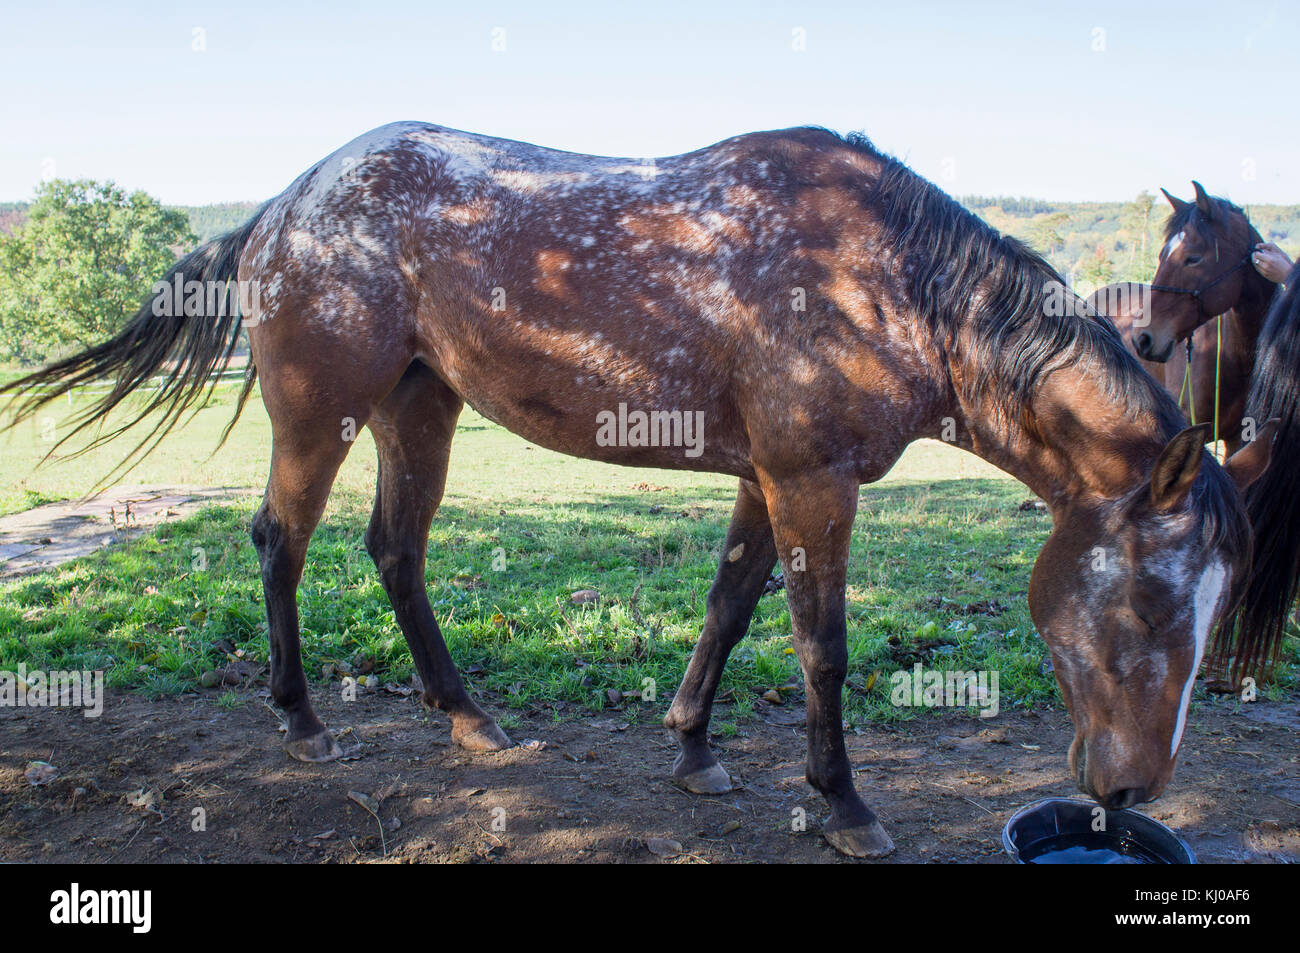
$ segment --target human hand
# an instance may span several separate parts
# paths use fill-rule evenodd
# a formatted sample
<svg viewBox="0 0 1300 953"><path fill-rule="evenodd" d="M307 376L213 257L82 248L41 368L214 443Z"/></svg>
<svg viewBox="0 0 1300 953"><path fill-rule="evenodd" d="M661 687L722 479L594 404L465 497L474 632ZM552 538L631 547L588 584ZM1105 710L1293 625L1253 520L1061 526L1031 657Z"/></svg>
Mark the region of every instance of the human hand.
<svg viewBox="0 0 1300 953"><path fill-rule="evenodd" d="M1257 244L1252 254L1252 262L1257 271L1268 280L1275 282L1283 282L1293 267L1291 259L1276 244L1269 242Z"/></svg>

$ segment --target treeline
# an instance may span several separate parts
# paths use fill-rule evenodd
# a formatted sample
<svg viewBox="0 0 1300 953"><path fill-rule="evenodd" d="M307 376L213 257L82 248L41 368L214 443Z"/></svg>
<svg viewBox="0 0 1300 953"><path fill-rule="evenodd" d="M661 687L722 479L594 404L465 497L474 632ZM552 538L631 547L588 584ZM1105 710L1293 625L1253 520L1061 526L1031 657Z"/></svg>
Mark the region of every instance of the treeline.
<svg viewBox="0 0 1300 953"><path fill-rule="evenodd" d="M1155 271L1169 208L1163 196L1143 192L1130 202L1055 202L1025 198L967 196L960 199L964 205L999 230L1023 240L1044 255L1073 285L1085 281L1098 285L1120 280L1150 281ZM1295 257L1300 250L1300 205L1252 205L1244 208L1263 239L1275 242Z"/></svg>
<svg viewBox="0 0 1300 953"><path fill-rule="evenodd" d="M258 206L252 202L168 208L143 192L127 193L111 183L57 180L41 184L32 203L0 203L0 361L31 363L103 340L134 314L153 284L181 254L244 223ZM1059 203L1029 198L967 196L964 204L995 227L1018 238L1043 253L1080 293L1115 280L1150 281L1155 271L1169 207L1164 200L1144 191L1129 202ZM1295 257L1300 250L1300 205L1259 205L1246 209L1263 238L1276 242Z"/></svg>
<svg viewBox="0 0 1300 953"><path fill-rule="evenodd" d="M247 221L260 204L248 201L198 206L177 206L171 207L186 214L192 231L198 236L199 243L204 243L233 230Z"/></svg>
<svg viewBox="0 0 1300 953"><path fill-rule="evenodd" d="M164 206L169 210L181 212L188 220L190 229L200 245L236 228L248 219L258 207L259 203L251 202L233 202L198 206ZM11 234L26 221L31 203L27 202L0 203L0 234Z"/></svg>
<svg viewBox="0 0 1300 953"><path fill-rule="evenodd" d="M1010 214L1029 216L1049 213L1061 210L1061 205L1040 199L1025 197L996 197L972 195L958 198L960 202L969 209L974 210L990 207L998 207Z"/></svg>

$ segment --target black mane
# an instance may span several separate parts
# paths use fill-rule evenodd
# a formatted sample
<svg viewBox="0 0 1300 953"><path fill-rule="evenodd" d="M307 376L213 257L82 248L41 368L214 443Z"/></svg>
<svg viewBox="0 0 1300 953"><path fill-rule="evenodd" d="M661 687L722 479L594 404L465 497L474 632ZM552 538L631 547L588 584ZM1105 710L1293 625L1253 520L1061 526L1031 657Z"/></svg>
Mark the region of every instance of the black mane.
<svg viewBox="0 0 1300 953"><path fill-rule="evenodd" d="M1279 417L1281 425L1274 438L1271 463L1245 493L1245 505L1254 534L1254 566L1239 607L1218 630L1213 655L1224 666L1231 659L1233 676L1273 674L1266 666L1277 660L1300 583L1300 495L1295 484L1300 467L1300 359L1300 264L1287 277L1285 293L1275 300L1260 336L1256 368L1246 406L1247 414L1260 422Z"/></svg>
<svg viewBox="0 0 1300 953"><path fill-rule="evenodd" d="M1166 442L1188 425L1176 402L1141 366L1128 349L1113 323L1069 290L1064 278L1043 258L1014 237L1005 236L895 158L879 152L864 135L829 133L840 142L884 164L866 200L878 211L888 247L904 264L900 271L908 298L946 348L954 348L960 332L967 332L975 391L991 397L998 410L1015 420L1048 374L1064 366L1087 365L1108 395L1121 402L1132 416L1149 415L1156 420ZM1206 466L1193 491L1192 507L1200 514L1206 545L1222 545L1238 555L1248 552L1248 525L1235 487L1220 466ZM1053 310L1046 306L1052 293L1063 295L1066 308Z"/></svg>
<svg viewBox="0 0 1300 953"><path fill-rule="evenodd" d="M908 265L903 269L909 300L949 348L962 330L971 332L973 366L977 369L976 387L993 395L1004 408L1017 413L1049 372L1074 362L1097 364L1098 376L1111 396L1122 401L1135 415L1145 413L1155 416L1171 436L1185 425L1174 401L1147 375L1127 349L1114 324L1069 290L1066 281L1045 259L1014 237L1003 235L897 159L881 153L861 134L850 134L839 141L885 164L868 200L879 210L889 248ZM1053 290L1064 297L1064 314L1056 314L1046 305Z"/></svg>

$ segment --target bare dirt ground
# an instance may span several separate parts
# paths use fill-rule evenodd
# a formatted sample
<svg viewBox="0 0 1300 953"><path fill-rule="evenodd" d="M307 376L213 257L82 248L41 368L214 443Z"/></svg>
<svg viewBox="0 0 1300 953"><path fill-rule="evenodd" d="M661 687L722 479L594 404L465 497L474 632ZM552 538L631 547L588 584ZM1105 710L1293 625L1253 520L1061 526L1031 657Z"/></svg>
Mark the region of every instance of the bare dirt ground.
<svg viewBox="0 0 1300 953"><path fill-rule="evenodd" d="M147 528L187 515L203 507L261 491L230 487L195 488L145 486L116 487L90 499L48 504L0 518L0 579L24 575L47 569L140 534Z"/></svg>
<svg viewBox="0 0 1300 953"><path fill-rule="evenodd" d="M236 708L218 706L216 692L157 701L110 692L102 718L90 719L71 709L6 709L0 713L0 861L173 862L847 862L825 845L817 830L825 805L803 780L801 709L760 705L736 737L715 739L715 747L741 786L727 795L704 799L681 792L667 779L676 747L649 708L629 725L629 711L534 710L510 731L519 748L477 756L451 746L444 716L427 712L411 697L367 693L351 703L319 686L313 700L353 759L317 766L292 762L279 747L276 716L256 689ZM1064 764L1072 730L1064 711L1008 712L988 721L952 712L849 736L857 783L899 846L889 862L1005 862L999 832L1014 809L1043 796L1074 795ZM1212 701L1193 711L1177 776L1163 798L1143 810L1180 831L1204 862L1300 862L1300 699L1282 702ZM24 776L30 761L54 764L59 776L37 787ZM792 829L801 808L808 818L805 832Z"/></svg>

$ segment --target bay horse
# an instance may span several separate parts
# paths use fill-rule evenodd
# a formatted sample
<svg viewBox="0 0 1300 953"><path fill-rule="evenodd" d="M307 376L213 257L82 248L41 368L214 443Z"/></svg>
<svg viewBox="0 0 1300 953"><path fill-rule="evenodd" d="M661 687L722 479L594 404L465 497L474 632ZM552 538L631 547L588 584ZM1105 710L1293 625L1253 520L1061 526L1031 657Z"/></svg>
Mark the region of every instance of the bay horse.
<svg viewBox="0 0 1300 953"><path fill-rule="evenodd" d="M1278 417L1279 428L1268 436L1280 457L1275 471L1246 495L1253 529L1255 566L1237 611L1217 630L1209 658L1235 688L1244 677L1267 678L1283 639L1288 612L1300 586L1300 510L1293 507L1300 461L1300 424L1292 420L1294 392L1300 372L1300 350L1293 347L1294 297L1279 300L1278 285L1258 273L1249 259L1262 238L1241 208L1209 193L1194 180L1194 200L1185 202L1162 189L1171 206L1158 267L1151 286L1146 326L1133 338L1137 354L1150 360L1167 362L1166 383L1170 387L1186 365L1176 344L1192 336L1197 419L1212 419L1216 327L1222 327L1223 340L1219 427L1230 454L1267 421Z"/></svg>
<svg viewBox="0 0 1300 953"><path fill-rule="evenodd" d="M1185 428L1176 403L1140 368L1111 325L1072 295L1059 309L1060 275L1018 241L1001 235L863 137L809 127L742 135L691 153L648 161L578 155L418 122L399 122L367 133L312 167L238 229L182 258L163 281L246 282L260 290L241 315L177 314L153 297L115 338L3 387L19 395L18 420L88 380L114 377L116 385L78 418L86 428L162 368L173 368L133 413L160 415L135 450L146 453L194 402L245 326L273 437L268 488L253 521L269 624L272 697L285 714L288 753L307 762L334 759L341 749L312 709L300 656L296 593L310 539L357 426L371 428L379 456L378 491L365 539L432 705L449 714L452 740L471 751L501 750L511 742L465 690L426 597L427 532L444 490L449 448L464 403L526 439L559 452L617 464L721 472L740 484L699 640L664 720L680 743L672 777L690 793L717 794L732 785L708 744L710 710L728 654L744 635L773 565L781 561L807 703L807 780L830 804L823 836L851 857L883 857L894 844L856 789L842 731L841 694L848 666L845 601L849 543L861 485L880 479L914 439L946 436L1023 481L1048 504L1055 524L1030 576L1029 605L1076 728L1068 762L1079 787L1110 809L1156 798L1172 777L1206 636L1245 574L1250 534L1238 491L1268 465L1268 444L1257 440L1221 467L1204 451L1205 426ZM631 428L608 440L607 416L626 406L640 412L702 414L705 438L697 453L664 424L657 440Z"/></svg>
<svg viewBox="0 0 1300 953"><path fill-rule="evenodd" d="M1263 240L1242 209L1221 198L1209 196L1199 182L1192 182L1196 199L1188 203L1161 189L1172 206L1156 275L1151 286L1123 283L1098 290L1089 300L1122 304L1109 312L1149 371L1170 390L1193 422L1210 420L1230 455L1240 449L1252 434L1253 422L1243 431L1244 407L1255 365L1258 338L1270 305L1277 294L1277 284L1260 275L1249 261L1255 246ZM1187 374L1188 354L1175 344L1191 339L1191 375ZM1131 303L1136 296L1143 304L1135 306Z"/></svg>
<svg viewBox="0 0 1300 953"><path fill-rule="evenodd" d="M1243 424L1244 408L1255 365L1257 341L1265 313L1243 303L1197 327L1192 334L1192 374L1187 373L1188 362L1185 348L1175 347L1166 362L1160 363L1139 357L1140 364L1173 395L1190 423L1211 422L1210 440L1216 435L1223 440L1229 457L1240 449L1254 432ZM1145 333L1151 315L1151 286L1134 282L1118 282L1096 290L1085 299L1100 312L1110 317L1134 354L1138 355L1135 337Z"/></svg>

